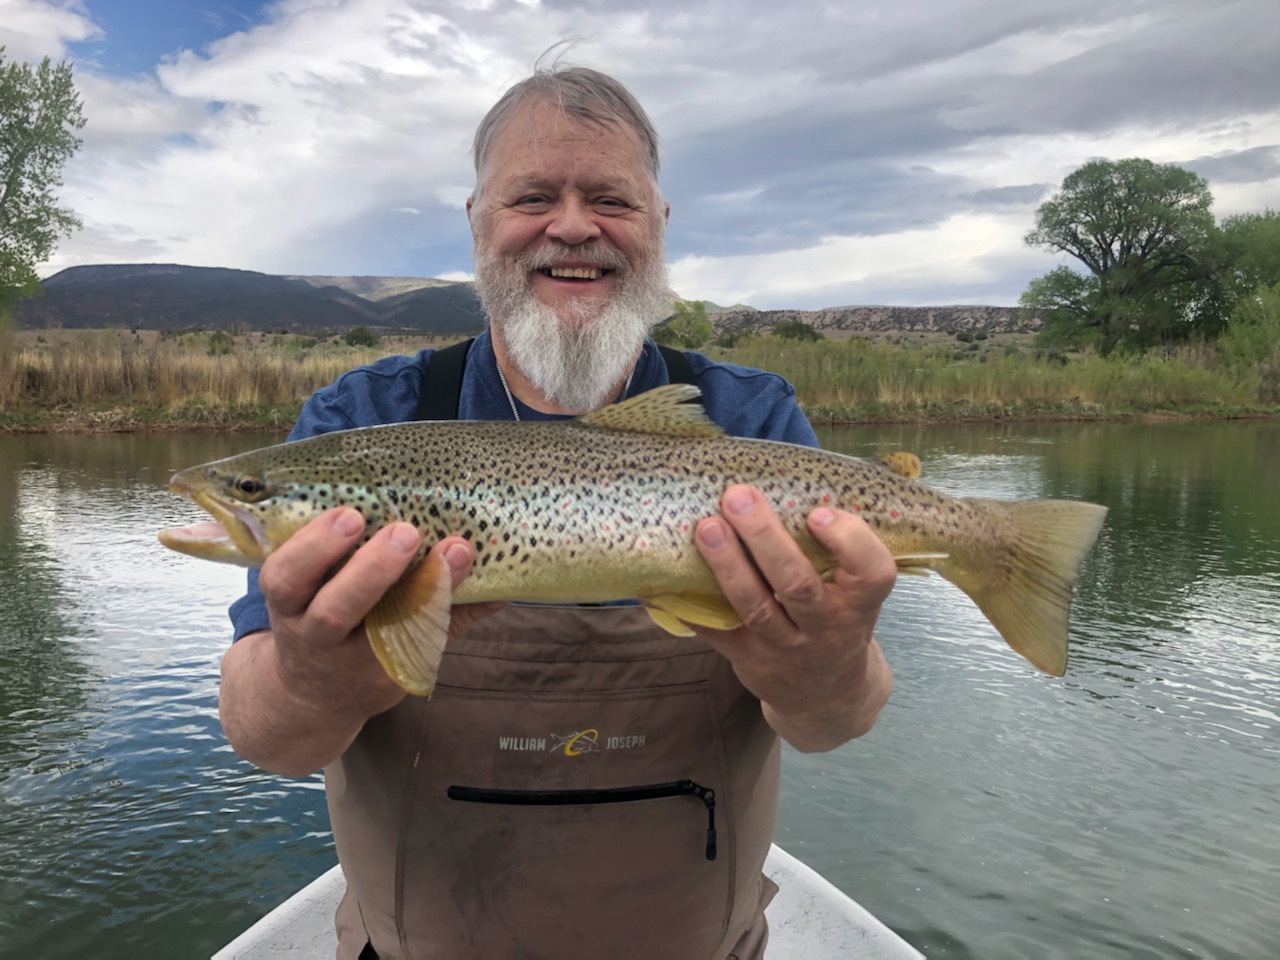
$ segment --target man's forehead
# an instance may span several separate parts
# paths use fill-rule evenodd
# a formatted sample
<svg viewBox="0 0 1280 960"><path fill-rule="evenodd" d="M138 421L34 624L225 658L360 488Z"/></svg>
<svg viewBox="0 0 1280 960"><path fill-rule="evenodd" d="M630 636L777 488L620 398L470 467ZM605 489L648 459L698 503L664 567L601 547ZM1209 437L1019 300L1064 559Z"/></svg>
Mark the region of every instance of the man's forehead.
<svg viewBox="0 0 1280 960"><path fill-rule="evenodd" d="M625 141L643 152L641 135L628 124L619 120L578 116L570 113L559 105L538 99L515 111L510 118L494 135L494 149L501 149L504 144L524 145L541 142L591 143L612 139Z"/></svg>

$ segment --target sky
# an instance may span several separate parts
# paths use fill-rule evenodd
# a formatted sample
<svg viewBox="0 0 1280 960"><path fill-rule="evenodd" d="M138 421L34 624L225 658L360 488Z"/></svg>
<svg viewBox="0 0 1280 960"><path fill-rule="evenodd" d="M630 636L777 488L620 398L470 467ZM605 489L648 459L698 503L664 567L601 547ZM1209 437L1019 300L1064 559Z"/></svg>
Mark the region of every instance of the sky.
<svg viewBox="0 0 1280 960"><path fill-rule="evenodd" d="M1217 217L1280 208L1280 3L1275 0L791 0L451 0L210 0L0 0L0 40L8 60L71 60L87 119L82 147L66 168L60 199L83 219L83 228L61 244L41 275L80 264L163 262L297 274L415 276L470 279L473 260L464 204L475 182L469 152L474 129L493 102L557 41L580 37L565 59L614 74L638 96L662 136L662 190L672 209L666 240L673 287L684 298L773 309L866 305L1014 304L1030 280L1069 260L1023 243L1038 207L1072 170L1091 159L1139 156L1192 169L1208 180Z"/></svg>

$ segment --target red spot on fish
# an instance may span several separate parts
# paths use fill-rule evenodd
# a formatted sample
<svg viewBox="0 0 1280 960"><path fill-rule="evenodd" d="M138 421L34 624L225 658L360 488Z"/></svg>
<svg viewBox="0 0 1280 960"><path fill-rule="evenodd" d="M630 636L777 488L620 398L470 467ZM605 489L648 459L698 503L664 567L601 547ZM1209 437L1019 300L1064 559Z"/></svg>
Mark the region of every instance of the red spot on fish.
<svg viewBox="0 0 1280 960"><path fill-rule="evenodd" d="M899 510L894 509L890 511L890 516L895 519L900 516Z"/></svg>
<svg viewBox="0 0 1280 960"><path fill-rule="evenodd" d="M497 536L492 536L489 540L489 544L496 546L499 542Z"/></svg>
<svg viewBox="0 0 1280 960"><path fill-rule="evenodd" d="M796 501L793 499L788 499L787 504L788 508L794 508L796 505Z"/></svg>
<svg viewBox="0 0 1280 960"><path fill-rule="evenodd" d="M822 503L827 504L831 502L832 498L829 493L824 493L822 497Z"/></svg>
<svg viewBox="0 0 1280 960"><path fill-rule="evenodd" d="M862 509L861 505L855 503L851 505L852 512L857 513L861 513Z"/></svg>

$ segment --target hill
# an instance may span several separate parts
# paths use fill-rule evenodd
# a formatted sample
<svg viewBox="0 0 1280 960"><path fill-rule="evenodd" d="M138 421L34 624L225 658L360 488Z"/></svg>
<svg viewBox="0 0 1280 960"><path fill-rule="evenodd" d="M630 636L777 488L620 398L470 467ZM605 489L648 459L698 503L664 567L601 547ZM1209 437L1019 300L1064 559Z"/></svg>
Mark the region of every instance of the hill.
<svg viewBox="0 0 1280 960"><path fill-rule="evenodd" d="M359 325L379 333L455 335L479 331L485 322L472 283L413 277L271 275L253 271L168 264L115 264L71 267L43 281L43 296L15 305L14 317L19 329L115 327L172 330L282 331L313 334L340 333ZM814 310L759 310L739 303L725 308L704 300L715 331L722 333L753 329L765 332L781 321L799 320L832 337L866 334L983 331L991 333L1027 333L1038 329L1039 318L1025 319L1017 307L965 306L909 307L887 306L848 306Z"/></svg>
<svg viewBox="0 0 1280 960"><path fill-rule="evenodd" d="M754 329L764 333L779 322L798 320L836 339L854 334L915 333L947 333L959 331L984 331L988 333L1032 333L1040 328L1040 317L1025 318L1020 308L970 305L924 307L882 306L850 306L811 310L759 310L733 307L710 315L716 332L725 333Z"/></svg>
<svg viewBox="0 0 1280 960"><path fill-rule="evenodd" d="M252 271L164 264L115 264L67 268L43 281L43 296L16 304L13 318L20 329L118 327L170 330L203 329L250 330L282 330L301 333L341 332L359 325L381 332L450 334L479 330L483 325L481 308L470 283L414 278L277 276Z"/></svg>

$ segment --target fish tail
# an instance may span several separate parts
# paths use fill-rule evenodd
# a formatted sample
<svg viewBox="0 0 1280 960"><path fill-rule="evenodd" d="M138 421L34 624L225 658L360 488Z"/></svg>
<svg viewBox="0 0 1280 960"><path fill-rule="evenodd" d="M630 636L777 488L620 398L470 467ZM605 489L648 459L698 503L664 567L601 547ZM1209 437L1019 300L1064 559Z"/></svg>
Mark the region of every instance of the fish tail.
<svg viewBox="0 0 1280 960"><path fill-rule="evenodd" d="M992 577L989 570L970 570L947 563L935 566L938 571L966 592L1014 650L1046 674L1061 676L1065 672L1068 652L1068 617L1073 588L1081 562L1098 535L1107 511L1105 507L1087 502L1056 500L1014 502L973 499L970 503L984 506L1005 514L1018 530L1014 546L1002 565L1005 576Z"/></svg>

